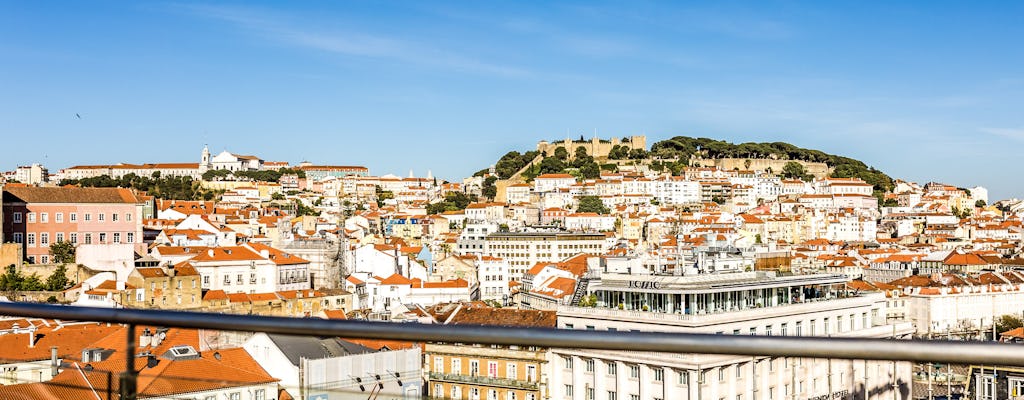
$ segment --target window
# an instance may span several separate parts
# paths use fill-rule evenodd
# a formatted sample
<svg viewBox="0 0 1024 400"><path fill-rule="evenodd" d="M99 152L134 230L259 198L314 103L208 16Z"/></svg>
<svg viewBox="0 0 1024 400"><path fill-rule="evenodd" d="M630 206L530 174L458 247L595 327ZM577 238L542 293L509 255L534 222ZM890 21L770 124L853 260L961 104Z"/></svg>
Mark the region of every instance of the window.
<svg viewBox="0 0 1024 400"><path fill-rule="evenodd" d="M92 237L91 233L85 233L84 236L84 243L87 244L92 244Z"/></svg>
<svg viewBox="0 0 1024 400"><path fill-rule="evenodd" d="M27 222L30 223L35 223L36 221L36 217L35 213L31 212L30 211L27 215Z"/></svg>
<svg viewBox="0 0 1024 400"><path fill-rule="evenodd" d="M488 389L488 394L487 399L490 400L498 400L497 390L491 389L489 391Z"/></svg>
<svg viewBox="0 0 1024 400"><path fill-rule="evenodd" d="M434 360L434 371L432 372L443 373L444 371L444 367L443 369L444 361L443 357L435 357Z"/></svg>
<svg viewBox="0 0 1024 400"><path fill-rule="evenodd" d="M1016 379L1010 378L1009 381L1009 386L1010 396L1013 397L1024 396L1024 380L1020 379Z"/></svg>
<svg viewBox="0 0 1024 400"><path fill-rule="evenodd" d="M654 380L660 382L664 380L664 370L660 368L657 368L653 370Z"/></svg>
<svg viewBox="0 0 1024 400"><path fill-rule="evenodd" d="M749 335L756 335L757 332L756 327L751 327L749 330Z"/></svg>
<svg viewBox="0 0 1024 400"><path fill-rule="evenodd" d="M498 374L498 364L499 363L491 361L493 362L488 362L488 377L495 378L497 378Z"/></svg>
<svg viewBox="0 0 1024 400"><path fill-rule="evenodd" d="M508 391L506 396L506 400L517 400L516 392L512 391Z"/></svg>
<svg viewBox="0 0 1024 400"><path fill-rule="evenodd" d="M12 217L13 221L13 223L22 223L22 213L20 212L14 212Z"/></svg>
<svg viewBox="0 0 1024 400"><path fill-rule="evenodd" d="M49 244L49 233L41 233L40 236L40 245L43 246L48 246Z"/></svg>
<svg viewBox="0 0 1024 400"><path fill-rule="evenodd" d="M517 367L516 363L511 362L507 362L506 365L506 378L511 379L517 379Z"/></svg>
<svg viewBox="0 0 1024 400"><path fill-rule="evenodd" d="M43 223L48 223L48 213L43 212L45 213L40 213L40 222Z"/></svg>
<svg viewBox="0 0 1024 400"><path fill-rule="evenodd" d="M690 372L681 370L677 372L678 380L678 384L683 386L688 385L689 379L689 373Z"/></svg>
<svg viewBox="0 0 1024 400"><path fill-rule="evenodd" d="M55 236L55 242L64 242L64 233L56 233Z"/></svg>
<svg viewBox="0 0 1024 400"><path fill-rule="evenodd" d="M527 375L527 380L530 382L535 382L537 377L536 366L534 365L529 365L526 367Z"/></svg>
<svg viewBox="0 0 1024 400"><path fill-rule="evenodd" d="M47 255L42 255L41 257L41 261L39 261L43 264L47 264L49 261L49 256Z"/></svg>
<svg viewBox="0 0 1024 400"><path fill-rule="evenodd" d="M570 398L573 396L573 386L568 384L564 385L564 391L565 397Z"/></svg>
<svg viewBox="0 0 1024 400"><path fill-rule="evenodd" d="M27 246L30 247L35 247L35 234L33 233L28 233L27 236Z"/></svg>
<svg viewBox="0 0 1024 400"><path fill-rule="evenodd" d="M780 328L780 335L785 336L789 335L788 334L788 323L781 323Z"/></svg>
<svg viewBox="0 0 1024 400"><path fill-rule="evenodd" d="M830 334L830 322L829 318L825 318L823 319L824 323L824 327L823 327L825 336Z"/></svg>
<svg viewBox="0 0 1024 400"><path fill-rule="evenodd" d="M718 380L720 381L724 381L725 379L725 367L721 367L719 368L718 369Z"/></svg>
<svg viewBox="0 0 1024 400"><path fill-rule="evenodd" d="M572 369L573 367L573 360L571 356L563 356L564 368L567 369Z"/></svg>
<svg viewBox="0 0 1024 400"><path fill-rule="evenodd" d="M127 243L135 243L134 232L128 232L127 235Z"/></svg>
<svg viewBox="0 0 1024 400"><path fill-rule="evenodd" d="M243 283L243 275L239 273L239 274L236 275L236 281L238 285L242 285Z"/></svg>
<svg viewBox="0 0 1024 400"><path fill-rule="evenodd" d="M64 214L62 213L55 213L55 222L58 223L62 223L64 222L63 219Z"/></svg>
<svg viewBox="0 0 1024 400"><path fill-rule="evenodd" d="M470 400L479 400L479 389L474 387L475 388L470 388L470 392L469 396Z"/></svg>
<svg viewBox="0 0 1024 400"><path fill-rule="evenodd" d="M795 324L795 332L796 336L802 336L802 321L797 321Z"/></svg>
<svg viewBox="0 0 1024 400"><path fill-rule="evenodd" d="M106 243L106 233L99 233L99 242L102 243Z"/></svg>
<svg viewBox="0 0 1024 400"><path fill-rule="evenodd" d="M630 396L630 400L640 400L640 396L636 394L631 394Z"/></svg>
<svg viewBox="0 0 1024 400"><path fill-rule="evenodd" d="M229 395L229 400L241 400L241 393L239 392L234 392Z"/></svg>
<svg viewBox="0 0 1024 400"><path fill-rule="evenodd" d="M224 285L228 286L231 284L231 280L229 275L225 275L224 278Z"/></svg>
<svg viewBox="0 0 1024 400"><path fill-rule="evenodd" d="M76 233L70 233L69 235L71 244L77 244L78 242L78 234Z"/></svg>
<svg viewBox="0 0 1024 400"><path fill-rule="evenodd" d="M595 389L593 388L587 388L586 391L586 399L589 400L594 400L595 396Z"/></svg>
<svg viewBox="0 0 1024 400"><path fill-rule="evenodd" d="M614 361L610 361L607 365L607 374L613 376L617 374L616 364Z"/></svg>
<svg viewBox="0 0 1024 400"><path fill-rule="evenodd" d="M118 214L114 213L112 213L111 216L111 221L113 222L117 222L118 220Z"/></svg>
<svg viewBox="0 0 1024 400"><path fill-rule="evenodd" d="M97 220L100 221L105 221L105 214L101 213L98 213Z"/></svg>
<svg viewBox="0 0 1024 400"><path fill-rule="evenodd" d="M479 373L479 361L477 360L471 360L470 363L470 375L473 376L477 376Z"/></svg>
<svg viewBox="0 0 1024 400"><path fill-rule="evenodd" d="M210 283L210 277L209 275L205 275L204 277L203 275L203 284L204 286L208 286Z"/></svg>
<svg viewBox="0 0 1024 400"><path fill-rule="evenodd" d="M595 363L593 359L587 359L585 362L585 366L586 372L594 372L594 365Z"/></svg>
<svg viewBox="0 0 1024 400"><path fill-rule="evenodd" d="M461 362L461 358L453 357L451 360L451 368L450 373L456 374L460 374L462 373Z"/></svg>
<svg viewBox="0 0 1024 400"><path fill-rule="evenodd" d="M113 242L116 243L121 243L120 233L116 232L114 233L113 234Z"/></svg>
<svg viewBox="0 0 1024 400"><path fill-rule="evenodd" d="M130 213L126 213L125 216L125 220L130 222L132 219L132 214Z"/></svg>
<svg viewBox="0 0 1024 400"><path fill-rule="evenodd" d="M23 234L21 233L14 233L13 235L13 239L15 243L23 243L24 239L23 238Z"/></svg>
<svg viewBox="0 0 1024 400"><path fill-rule="evenodd" d="M617 396L617 393L614 391L607 391L607 399L610 400L616 400Z"/></svg>
<svg viewBox="0 0 1024 400"><path fill-rule="evenodd" d="M85 215L84 213L84 221L91 221L91 215L90 213L86 213Z"/></svg>
<svg viewBox="0 0 1024 400"><path fill-rule="evenodd" d="M434 386L433 394L443 396L443 386L439 383L435 383Z"/></svg>
<svg viewBox="0 0 1024 400"><path fill-rule="evenodd" d="M765 328L765 335L768 336L772 336L772 325L766 325Z"/></svg>
<svg viewBox="0 0 1024 400"><path fill-rule="evenodd" d="M635 378L633 379L639 378L639 366L637 365L629 365L629 370L630 378Z"/></svg>
<svg viewBox="0 0 1024 400"><path fill-rule="evenodd" d="M741 364L737 364L735 367L735 374L736 378L741 378L743 369L746 364L747 363L743 363Z"/></svg>
<svg viewBox="0 0 1024 400"><path fill-rule="evenodd" d="M739 329L734 329L733 331L733 335L739 335L741 334L741 330Z"/></svg>
<svg viewBox="0 0 1024 400"><path fill-rule="evenodd" d="M461 399L461 387L454 384L451 388L451 397L454 399Z"/></svg>
<svg viewBox="0 0 1024 400"><path fill-rule="evenodd" d="M993 377L990 375L983 375L976 381L978 386L976 392L978 395L977 400L995 400L994 386Z"/></svg>
<svg viewBox="0 0 1024 400"><path fill-rule="evenodd" d="M76 222L77 220L77 213L70 213L69 216L69 220L72 222Z"/></svg>

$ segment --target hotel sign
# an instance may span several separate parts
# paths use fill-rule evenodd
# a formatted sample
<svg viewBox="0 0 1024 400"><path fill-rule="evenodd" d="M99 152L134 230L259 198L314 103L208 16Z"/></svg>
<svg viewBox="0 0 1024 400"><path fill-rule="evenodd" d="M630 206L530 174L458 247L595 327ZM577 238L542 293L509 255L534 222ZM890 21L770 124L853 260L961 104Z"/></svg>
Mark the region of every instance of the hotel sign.
<svg viewBox="0 0 1024 400"><path fill-rule="evenodd" d="M634 281L628 281L628 287L635 289L659 289L659 282L649 281Z"/></svg>
<svg viewBox="0 0 1024 400"><path fill-rule="evenodd" d="M840 390L842 391L831 392L833 393L812 397L807 398L807 400L827 400L846 399L850 395L849 390Z"/></svg>

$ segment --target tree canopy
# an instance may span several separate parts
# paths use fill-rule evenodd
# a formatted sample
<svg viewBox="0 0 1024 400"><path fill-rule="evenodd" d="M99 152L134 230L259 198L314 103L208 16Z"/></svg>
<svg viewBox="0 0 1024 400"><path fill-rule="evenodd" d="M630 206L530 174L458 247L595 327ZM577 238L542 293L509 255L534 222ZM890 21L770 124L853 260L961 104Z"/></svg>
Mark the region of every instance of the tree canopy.
<svg viewBox="0 0 1024 400"><path fill-rule="evenodd" d="M61 181L59 185L75 185L83 187L114 187L129 188L144 192L161 199L186 200L213 200L221 191L202 189L201 182L190 177L171 176L167 177L156 176L152 177L137 175L131 172L118 179L114 179L108 175L102 175L94 177L79 179L66 179Z"/></svg>
<svg viewBox="0 0 1024 400"><path fill-rule="evenodd" d="M610 212L609 208L605 206L599 197L595 196L581 196L576 211L580 213L589 212L605 215Z"/></svg>

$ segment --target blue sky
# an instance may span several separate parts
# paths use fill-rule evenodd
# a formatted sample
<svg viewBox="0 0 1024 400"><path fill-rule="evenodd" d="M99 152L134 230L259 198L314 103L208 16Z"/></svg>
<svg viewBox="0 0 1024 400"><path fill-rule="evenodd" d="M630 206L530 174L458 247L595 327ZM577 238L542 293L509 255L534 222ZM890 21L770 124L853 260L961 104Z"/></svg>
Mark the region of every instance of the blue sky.
<svg viewBox="0 0 1024 400"><path fill-rule="evenodd" d="M1023 3L857 2L409 2L194 3L190 2L0 2L0 169L40 161L52 169L89 163L197 161L202 146L283 161L365 165L375 174L416 172L456 180L490 164L509 150L531 150L538 140L597 134L603 137L647 134L649 143L677 135L704 136L734 141L784 141L860 159L898 178L988 187L993 198L1024 197L1018 152L1024 142L1024 46Z"/></svg>

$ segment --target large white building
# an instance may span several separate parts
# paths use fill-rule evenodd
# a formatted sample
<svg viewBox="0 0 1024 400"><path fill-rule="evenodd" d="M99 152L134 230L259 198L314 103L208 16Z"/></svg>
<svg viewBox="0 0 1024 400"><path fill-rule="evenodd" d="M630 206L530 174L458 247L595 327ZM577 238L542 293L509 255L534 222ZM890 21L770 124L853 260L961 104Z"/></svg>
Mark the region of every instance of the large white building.
<svg viewBox="0 0 1024 400"><path fill-rule="evenodd" d="M604 273L589 283L588 291L597 297L597 307L559 307L558 326L564 329L676 332L735 335L862 337L880 338L907 337L914 330L909 323L888 324L885 317L886 300L882 294L855 295L844 291L845 277L825 274L789 276L777 276L762 272L737 272L678 276ZM907 362L832 360L783 357L763 357L586 350L553 349L550 354L552 395L566 399L623 399L640 400L669 399L811 399L855 398L892 399L895 390L906 394L910 389L912 366Z"/></svg>
<svg viewBox="0 0 1024 400"><path fill-rule="evenodd" d="M543 262L551 263L558 262L581 253L592 254L602 254L607 248L604 234L596 233L529 232L518 233L500 232L487 235L484 241L484 255L503 259L509 263L509 276L511 280L520 281L524 272L536 264Z"/></svg>

